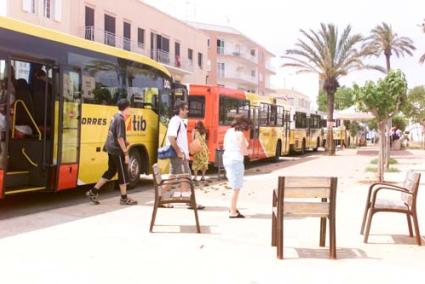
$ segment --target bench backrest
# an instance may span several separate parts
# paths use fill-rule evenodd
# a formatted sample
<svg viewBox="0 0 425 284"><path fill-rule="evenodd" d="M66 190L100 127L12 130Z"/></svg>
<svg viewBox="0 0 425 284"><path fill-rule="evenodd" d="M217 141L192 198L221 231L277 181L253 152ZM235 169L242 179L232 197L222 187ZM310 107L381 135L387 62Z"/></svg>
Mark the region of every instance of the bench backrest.
<svg viewBox="0 0 425 284"><path fill-rule="evenodd" d="M278 191L277 202L283 202L283 214L287 216L320 217L328 217L335 209L336 200L337 177L287 177L281 176L278 180Z"/></svg>
<svg viewBox="0 0 425 284"><path fill-rule="evenodd" d="M416 197L419 186L421 174L412 170L409 170L406 175L406 177L403 183L403 187L407 189L411 194L412 195L402 193L401 196L402 196L402 200L410 206L412 206L414 200L415 201L416 201Z"/></svg>

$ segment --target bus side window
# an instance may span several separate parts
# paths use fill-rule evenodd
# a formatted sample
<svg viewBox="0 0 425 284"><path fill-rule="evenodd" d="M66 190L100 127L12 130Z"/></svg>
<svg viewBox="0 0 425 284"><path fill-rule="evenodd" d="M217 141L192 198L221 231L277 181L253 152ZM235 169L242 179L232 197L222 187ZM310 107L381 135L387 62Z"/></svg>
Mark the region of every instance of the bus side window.
<svg viewBox="0 0 425 284"><path fill-rule="evenodd" d="M205 116L205 97L203 96L190 95L188 99L189 109L189 117L196 118L204 118Z"/></svg>

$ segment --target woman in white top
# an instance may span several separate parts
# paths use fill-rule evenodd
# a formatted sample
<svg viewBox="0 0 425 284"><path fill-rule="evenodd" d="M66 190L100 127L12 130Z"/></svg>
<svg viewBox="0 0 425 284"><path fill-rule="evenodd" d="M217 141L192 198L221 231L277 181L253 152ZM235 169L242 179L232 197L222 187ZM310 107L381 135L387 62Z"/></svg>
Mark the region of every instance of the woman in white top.
<svg viewBox="0 0 425 284"><path fill-rule="evenodd" d="M233 190L231 202L229 218L244 218L237 208L238 195L243 185L244 167L244 156L247 155L247 151L248 143L242 131L247 130L250 124L249 120L242 116L237 115L231 125L231 127L227 131L224 138L224 145L223 164L225 168L228 181L230 186Z"/></svg>

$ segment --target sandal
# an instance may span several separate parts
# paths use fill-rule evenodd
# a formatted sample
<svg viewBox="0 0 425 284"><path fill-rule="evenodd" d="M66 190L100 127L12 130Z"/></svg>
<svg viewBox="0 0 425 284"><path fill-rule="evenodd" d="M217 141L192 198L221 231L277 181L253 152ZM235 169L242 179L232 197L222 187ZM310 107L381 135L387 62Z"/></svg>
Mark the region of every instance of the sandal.
<svg viewBox="0 0 425 284"><path fill-rule="evenodd" d="M229 218L245 218L244 214L243 216L239 211L237 212L238 214L234 216L229 215Z"/></svg>
<svg viewBox="0 0 425 284"><path fill-rule="evenodd" d="M137 201L132 199L128 197L126 199L122 199L121 197L120 202L120 204L123 205L137 205L138 203Z"/></svg>

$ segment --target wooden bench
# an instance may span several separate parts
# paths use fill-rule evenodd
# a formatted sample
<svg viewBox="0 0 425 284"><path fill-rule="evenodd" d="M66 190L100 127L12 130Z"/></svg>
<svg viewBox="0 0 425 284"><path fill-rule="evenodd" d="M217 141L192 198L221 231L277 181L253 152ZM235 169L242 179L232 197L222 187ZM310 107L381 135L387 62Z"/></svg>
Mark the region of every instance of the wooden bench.
<svg viewBox="0 0 425 284"><path fill-rule="evenodd" d="M201 232L200 228L196 202L195 195L194 186L190 176L185 174L183 175L179 175L173 178L163 179L161 176L158 164L153 164L153 180L155 192L155 198L151 221L150 228L150 232L152 232L155 222L158 207L169 204L189 204L193 209L195 215L196 227L198 233ZM186 196L167 196L170 192L170 187L179 187L183 183L189 184L190 190L190 194Z"/></svg>
<svg viewBox="0 0 425 284"><path fill-rule="evenodd" d="M277 250L277 258L283 259L283 252L284 244L283 240L284 230L284 216L293 217L320 217L320 239L319 246L325 247L326 228L327 218L329 221L329 243L330 241L329 254L330 258L336 258L336 238L335 215L336 201L337 177L286 177L282 176L278 178L278 188L273 191L272 229L272 246L276 246Z"/></svg>
<svg viewBox="0 0 425 284"><path fill-rule="evenodd" d="M372 219L373 215L378 212L389 212L406 214L407 222L410 236L413 237L412 220L413 219L417 245L421 245L421 239L417 215L416 202L417 204L417 194L418 192L421 174L410 170L407 174L402 186L385 183L374 183L369 187L361 230L361 234L364 234L364 243L367 243L370 231ZM400 200L386 200L378 197L378 192L384 191L401 192ZM366 232L364 233L366 226Z"/></svg>

